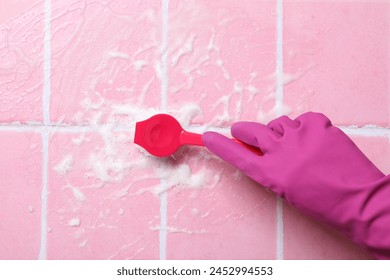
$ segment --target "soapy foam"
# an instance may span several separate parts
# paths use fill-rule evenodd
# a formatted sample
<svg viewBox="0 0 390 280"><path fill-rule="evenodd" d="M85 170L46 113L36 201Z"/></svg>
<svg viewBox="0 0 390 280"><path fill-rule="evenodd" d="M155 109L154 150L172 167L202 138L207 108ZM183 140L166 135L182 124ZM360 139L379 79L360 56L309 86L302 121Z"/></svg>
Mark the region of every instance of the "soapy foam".
<svg viewBox="0 0 390 280"><path fill-rule="evenodd" d="M68 226L71 227L79 227L81 224L81 222L79 218L74 218L68 221Z"/></svg>
<svg viewBox="0 0 390 280"><path fill-rule="evenodd" d="M154 188L153 188L152 192L157 195L161 194L162 192L166 191L165 187L171 188L174 186L178 187L195 188L199 188L205 185L207 179L211 174L207 172L206 168L202 169L196 173L193 173L189 165L187 164L181 164L177 166L166 165L161 168L157 170L157 175L166 181L166 185L164 186L160 184Z"/></svg>
<svg viewBox="0 0 390 280"><path fill-rule="evenodd" d="M172 58L171 60L171 64L172 66L176 66L179 61L181 57L192 52L193 50L193 46L195 38L195 34L193 33L191 33L187 39L184 44L179 50Z"/></svg>
<svg viewBox="0 0 390 280"><path fill-rule="evenodd" d="M208 232L204 229L198 230L191 230L185 227L182 228L174 227L171 226L164 229L168 232L172 234L173 233L183 233L191 235L196 234L204 234ZM156 226L154 227L150 227L150 230L155 231L160 231L161 229L161 227Z"/></svg>
<svg viewBox="0 0 390 280"><path fill-rule="evenodd" d="M168 189L175 187L200 188L206 184L210 175L204 168L194 173L188 164L183 163L179 165L174 165L169 161L159 160L145 152L141 147L133 146L137 149L129 149L128 143L132 143L134 136L135 122L146 119L159 112L154 108L147 108L131 104L117 104L106 101L105 106L109 105L111 110L109 121L113 121L105 126L99 126L98 132L103 141L103 147L91 153L87 161L88 171L88 177L98 178L101 187L108 183L119 183L124 181L124 179L134 171L145 169L149 169L154 170L154 174L142 179L137 179L134 183L144 180L149 180L153 177L158 180L162 179L166 180L165 188L158 184L145 189L155 195L159 195ZM188 103L181 107L168 112L176 117L185 130L189 128L193 119L202 115L202 111L199 105L195 103ZM118 131L118 125L113 122L117 116L125 117L130 123L123 132ZM113 198L118 199L128 196L131 185L115 192ZM85 109L98 109L103 103L96 103L84 102ZM74 194L75 198L84 199L75 189L71 189ZM82 142L85 138L81 137L74 141L78 143ZM61 173L66 168L57 168ZM124 148L129 150L124 153ZM138 157L141 152L141 158ZM133 158L137 158L136 162Z"/></svg>
<svg viewBox="0 0 390 280"><path fill-rule="evenodd" d="M122 208L120 208L118 212L118 215L123 216L125 213L124 209Z"/></svg>
<svg viewBox="0 0 390 280"><path fill-rule="evenodd" d="M91 91L85 94L85 99L81 102L82 111L78 112L77 117L80 122L86 120L97 128L97 132L102 140L102 145L91 151L85 160L88 178L94 178L98 181L96 192L110 184L110 188L115 188L115 183L121 183L134 173L151 172L143 178L138 178L120 189L115 189L109 199L117 200L125 198L130 195L140 195L145 192L149 192L157 196L173 188L188 189L197 189L214 186L221 181L221 173L216 174L206 168L196 168L199 160L207 160L215 157L201 150L189 159L179 164L174 155L167 159L157 159L150 155L141 148L132 144L134 135L135 123L148 118L162 110L145 105L151 86L156 79L162 80L164 71L162 63L158 60L136 57L140 52L156 46L150 46L144 46L133 55L116 51L107 52L100 66L94 71L99 74L97 79L91 82ZM182 72L187 78L183 84L170 88L170 92L179 93L181 89L191 89L197 78L203 75L201 66L207 63L216 65L220 70L224 79L233 82L235 78L227 69L220 53L221 48L218 44L218 35L214 29L205 48L206 53L196 54L194 59L190 58L190 63L184 67L180 65L181 60L195 55L194 44L197 38L193 33L189 33L170 56L172 67L183 67ZM129 94L129 98L119 103L103 97L102 93L94 89L99 79L106 80L108 84L113 84L113 78L120 69L108 70L110 60L120 61L127 60L138 74L146 68L154 69L156 76L144 82L144 86L137 93L135 88L125 86L116 88L116 92ZM253 83L258 73L251 73L249 82L235 81L229 92L223 92L219 85L222 97L218 101L216 106L222 106L222 114L213 117L211 122L218 125L229 123L240 116L243 109L243 101L249 95L250 101L263 90L256 87ZM168 112L176 117L185 129L191 130L191 124L194 119L202 116L202 110L200 105L196 103L189 103L177 108L172 108ZM68 154L53 168L57 173L64 176L68 174L73 167L75 154ZM89 198L78 188L70 185L66 187L72 192L73 198L77 203L84 202ZM137 193L131 192L131 188L138 182L151 180L156 178L157 184L153 183ZM79 137L72 139L73 144L79 145L92 140L83 133ZM168 232L196 233L187 229L167 228ZM68 226L77 227L81 225L80 219L74 218L68 222ZM259 118L267 118L274 114L274 109L265 113L259 110ZM233 105L230 104L232 96L238 97L238 102ZM124 215L124 208L115 211L120 216ZM208 129L208 124L198 129L203 132ZM237 173L235 177L239 181L242 177L242 173ZM84 247L88 241L82 241L80 247ZM123 20L133 20L127 17L120 16ZM165 184L159 184L160 180L164 180ZM193 214L198 215L194 209Z"/></svg>
<svg viewBox="0 0 390 280"><path fill-rule="evenodd" d="M78 201L80 202L84 202L86 200L85 196L78 188L74 187L69 184L63 188L64 190L69 189L70 189L72 193L74 198Z"/></svg>
<svg viewBox="0 0 390 280"><path fill-rule="evenodd" d="M80 242L78 246L81 248L83 248L87 245L88 241L89 240L82 240L84 241Z"/></svg>
<svg viewBox="0 0 390 280"><path fill-rule="evenodd" d="M74 162L73 156L72 154L68 154L53 168L58 174L63 176L67 174L72 167Z"/></svg>

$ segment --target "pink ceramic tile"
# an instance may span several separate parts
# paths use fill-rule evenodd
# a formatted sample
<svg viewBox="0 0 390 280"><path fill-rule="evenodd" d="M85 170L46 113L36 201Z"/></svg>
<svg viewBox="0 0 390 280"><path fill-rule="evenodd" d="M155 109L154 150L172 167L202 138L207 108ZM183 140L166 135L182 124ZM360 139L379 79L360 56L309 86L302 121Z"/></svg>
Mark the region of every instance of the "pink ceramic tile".
<svg viewBox="0 0 390 280"><path fill-rule="evenodd" d="M91 123L95 124L110 122L128 121L128 116L133 116L140 107L159 107L161 103L160 93L161 63L161 1L80 1L53 1L52 6L51 34L52 54L51 59L52 71L51 116L53 121L71 123Z"/></svg>
<svg viewBox="0 0 390 280"><path fill-rule="evenodd" d="M223 125L242 118L251 119L263 119L270 116L274 105L275 77L275 13L276 1L261 2L251 1L169 1L168 55L169 73L168 110L175 112L187 122ZM183 149L167 162L176 173L165 181L168 187L167 248L167 259L239 259L276 258L276 206L274 197L258 187L226 164L214 159L205 151ZM185 179L178 174L187 174ZM186 152L190 151L191 156L186 156Z"/></svg>
<svg viewBox="0 0 390 280"><path fill-rule="evenodd" d="M43 78L43 38L44 18L43 1L30 0L26 1L14 1L6 0L1 2L0 22L0 122L36 122L42 120L42 110L41 101Z"/></svg>
<svg viewBox="0 0 390 280"><path fill-rule="evenodd" d="M159 188L159 181L156 176L150 169L156 165L149 157L139 154L132 143L128 132L116 133L108 131L81 133L57 133L52 136L50 142L49 179L47 245L48 259L159 259L159 233L155 226L159 224L159 198L154 194L154 190Z"/></svg>
<svg viewBox="0 0 390 280"><path fill-rule="evenodd" d="M50 259L157 259L165 248L159 242L160 229L167 232L166 256L170 259L272 259L276 257L276 202L275 197L231 167L215 158L202 148L184 148L169 159L155 159L135 148L132 142L133 131L118 131L117 124L128 125L155 112L161 106L165 83L169 82L167 95L168 111L175 113L186 126L190 123L221 125L244 119L267 121L275 116L276 1L193 0L189 1L170 0L168 14L163 16L162 1L51 0L51 89L50 112L51 121L69 124L91 124L114 123L114 126L92 127L61 127L50 135L46 256ZM284 100L293 116L308 110L323 111L337 124L363 124L389 125L389 49L390 5L388 1L284 1ZM44 1L7 1L2 1L0 15L0 122L39 122L42 118ZM40 135L18 132L0 132L0 165L2 196L6 198L0 208L0 259L36 259L39 253L41 214L42 156ZM363 250L335 233L285 206L284 211L284 256L288 259L364 259L369 257ZM389 173L389 138L352 136L356 143L383 172ZM160 228L160 195L168 191L167 228ZM165 80L163 19L168 16L167 60L169 77Z"/></svg>
<svg viewBox="0 0 390 280"><path fill-rule="evenodd" d="M283 214L284 226L284 258L287 259L372 259L372 257L362 248L343 237L338 233L315 221L302 215L300 212L285 205Z"/></svg>
<svg viewBox="0 0 390 280"><path fill-rule="evenodd" d="M273 195L269 193L236 170L215 158L210 158L210 154L203 150L199 151L197 149L189 150L184 149L176 155L176 160L171 159L170 165L177 170L175 177L171 177L166 182L170 189L168 195L167 238L167 259L274 259L276 255L276 201Z"/></svg>
<svg viewBox="0 0 390 280"><path fill-rule="evenodd" d="M196 1L170 1L169 18L168 43L169 81L168 100L168 105L172 109L181 107L189 103L195 105L194 122L218 124L224 124L240 119L264 120L274 115L273 108L275 104L274 97L275 89L276 29L276 1L254 1L250 0L240 1Z"/></svg>
<svg viewBox="0 0 390 280"><path fill-rule="evenodd" d="M339 234L303 215L290 207L284 206L284 257L287 259L368 259L372 257L366 253L364 249L354 244ZM390 171L390 146L388 137L373 137L351 136L355 143L377 167L387 175Z"/></svg>
<svg viewBox="0 0 390 280"><path fill-rule="evenodd" d="M284 96L285 102L290 108L294 115L309 110L320 111L330 116L333 121L338 124L350 124L363 125L368 123L383 126L389 126L390 82L390 1L284 1L284 35L283 39L285 83Z"/></svg>
<svg viewBox="0 0 390 280"><path fill-rule="evenodd" d="M386 137L375 137L355 136L351 136L351 138L355 143L370 160L385 174L390 174L390 138Z"/></svg>
<svg viewBox="0 0 390 280"><path fill-rule="evenodd" d="M0 190L1 194L0 215L0 259L37 259L39 254L40 242L41 195L42 173L42 163L41 140L41 136L33 133L19 132L6 132L2 131L0 134L0 152L1 156L0 161Z"/></svg>

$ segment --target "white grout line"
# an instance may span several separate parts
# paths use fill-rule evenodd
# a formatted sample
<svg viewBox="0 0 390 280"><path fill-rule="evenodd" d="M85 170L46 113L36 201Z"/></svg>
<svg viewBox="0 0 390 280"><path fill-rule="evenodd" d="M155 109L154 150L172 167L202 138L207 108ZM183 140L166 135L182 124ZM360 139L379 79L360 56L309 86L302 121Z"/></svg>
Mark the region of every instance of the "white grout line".
<svg viewBox="0 0 390 280"><path fill-rule="evenodd" d="M48 182L48 160L49 138L49 132L44 130L41 134L42 140L42 146L43 156L42 163L43 161L42 168L42 176L41 207L41 226L40 245L39 260L45 260L46 258L47 231L47 204Z"/></svg>
<svg viewBox="0 0 390 280"><path fill-rule="evenodd" d="M159 243L159 257L161 260L165 260L166 258L167 244L167 192L165 191L161 193L160 198L160 222ZM167 189L165 180L162 179L160 183L161 184L163 189Z"/></svg>
<svg viewBox="0 0 390 280"><path fill-rule="evenodd" d="M162 60L161 65L162 69L161 86L161 95L162 93L161 100L161 108L163 112L168 110L167 109L168 89L169 82L168 71L168 12L169 0L163 0L162 3L162 44L161 51L162 53L161 58Z"/></svg>
<svg viewBox="0 0 390 280"><path fill-rule="evenodd" d="M276 58L276 93L275 100L276 114L279 116L283 114L283 85L283 29L283 0L277 0L277 25L276 27L277 33Z"/></svg>
<svg viewBox="0 0 390 280"><path fill-rule="evenodd" d="M277 24L276 28L277 32L276 60L276 93L275 100L276 114L279 116L283 114L283 0L277 0ZM284 239L283 216L283 202L281 198L277 198L277 214L276 253L276 259L284 259Z"/></svg>
<svg viewBox="0 0 390 280"><path fill-rule="evenodd" d="M71 133L90 132L99 132L103 128L111 127L113 131L134 131L134 126L122 126L114 125L109 123L100 125L90 125L88 124L84 125L57 123L53 123L48 125L40 124L30 124L0 123L0 131L27 132L31 132L42 133L43 130L47 130L51 132L67 132ZM387 137L390 133L390 128L370 125L360 127L353 125L349 126L336 126L349 135L363 136L368 137ZM230 127L224 126L208 126L193 124L187 129L190 131L201 133L206 130L209 131L214 131L222 133L230 133Z"/></svg>
<svg viewBox="0 0 390 280"><path fill-rule="evenodd" d="M362 127L348 126L338 126L339 128L349 135L363 136L370 137L377 137L390 136L390 128L386 128L375 126L366 126Z"/></svg>
<svg viewBox="0 0 390 280"><path fill-rule="evenodd" d="M29 132L42 133L43 129L43 126L28 126L30 125L22 126L1 126L0 124L0 132L6 132L10 131L11 132Z"/></svg>
<svg viewBox="0 0 390 280"><path fill-rule="evenodd" d="M161 50L162 54L161 56L162 62L161 93L161 107L162 111L167 111L168 87L169 83L168 72L168 56L167 52L168 46L168 12L169 0L162 0L162 46ZM167 193L165 190L160 197L160 221L159 244L159 253L160 259L164 260L166 259L167 243L167 203L168 205ZM167 189L166 182L163 178L160 182L163 189Z"/></svg>
<svg viewBox="0 0 390 280"><path fill-rule="evenodd" d="M40 246L39 259L42 260L46 259L47 235L47 205L48 183L48 168L49 146L49 132L46 126L50 124L50 96L51 84L50 80L51 54L51 37L50 33L51 25L51 0L45 0L45 17L44 40L44 67L43 65L44 76L42 105L44 126L40 127L42 140L42 151L43 155L42 164L42 176L41 207L41 227Z"/></svg>
<svg viewBox="0 0 390 280"><path fill-rule="evenodd" d="M50 123L50 101L51 83L50 79L51 63L51 29L51 0L45 0L45 19L44 42L44 62L43 69L44 73L43 80L44 78L43 89L42 107L43 109L43 121L46 126Z"/></svg>

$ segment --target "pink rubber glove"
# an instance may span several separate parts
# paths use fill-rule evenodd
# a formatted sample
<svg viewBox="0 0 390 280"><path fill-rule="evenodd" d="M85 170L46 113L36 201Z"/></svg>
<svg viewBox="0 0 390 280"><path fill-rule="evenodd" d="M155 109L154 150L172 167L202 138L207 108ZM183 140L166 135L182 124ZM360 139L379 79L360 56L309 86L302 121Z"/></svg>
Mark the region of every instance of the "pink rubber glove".
<svg viewBox="0 0 390 280"><path fill-rule="evenodd" d="M203 141L209 150L241 170L251 178L274 192L305 213L334 227L356 242L366 247L376 258L385 259L390 259L390 176L385 176L357 147L341 130L333 126L327 117L322 114L309 112L304 114L293 120L285 116L275 119L267 125L250 122L240 122L233 125L231 132L234 137L248 144L258 147L264 152L264 156L258 156L227 138L215 132L207 132L203 134Z"/></svg>

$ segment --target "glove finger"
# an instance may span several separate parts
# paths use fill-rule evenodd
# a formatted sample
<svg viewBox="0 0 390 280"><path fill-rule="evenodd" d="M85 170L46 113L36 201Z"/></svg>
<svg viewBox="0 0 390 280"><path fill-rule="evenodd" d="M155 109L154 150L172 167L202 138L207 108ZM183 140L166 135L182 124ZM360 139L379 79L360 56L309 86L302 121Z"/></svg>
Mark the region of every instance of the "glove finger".
<svg viewBox="0 0 390 280"><path fill-rule="evenodd" d="M322 127L328 127L332 125L332 124L328 117L321 113L311 112L306 112L298 117L294 120L295 122L300 123L307 125L308 124L312 124L317 127L319 126Z"/></svg>
<svg viewBox="0 0 390 280"><path fill-rule="evenodd" d="M265 153L271 149L274 144L276 139L281 136L276 133L269 127L265 125L260 123L250 122L239 122L232 125L231 131L232 135L239 140L248 144L259 148Z"/></svg>
<svg viewBox="0 0 390 280"><path fill-rule="evenodd" d="M292 120L287 116L283 115L273 120L266 125L281 136L283 136L286 129L299 127L299 123Z"/></svg>
<svg viewBox="0 0 390 280"><path fill-rule="evenodd" d="M204 144L209 150L222 159L228 162L237 168L241 170L246 174L255 167L261 169L262 162L264 161L264 156L260 157L241 145L236 143L230 139L220 134L213 132L205 132L202 136L202 140Z"/></svg>

